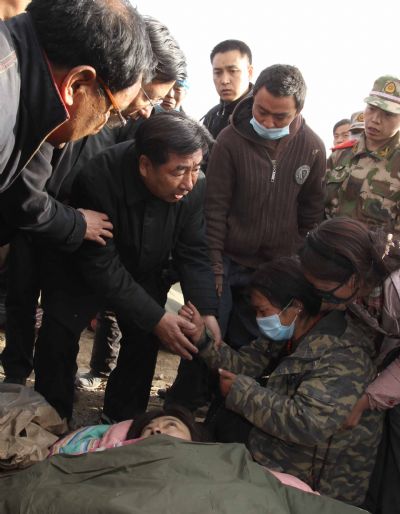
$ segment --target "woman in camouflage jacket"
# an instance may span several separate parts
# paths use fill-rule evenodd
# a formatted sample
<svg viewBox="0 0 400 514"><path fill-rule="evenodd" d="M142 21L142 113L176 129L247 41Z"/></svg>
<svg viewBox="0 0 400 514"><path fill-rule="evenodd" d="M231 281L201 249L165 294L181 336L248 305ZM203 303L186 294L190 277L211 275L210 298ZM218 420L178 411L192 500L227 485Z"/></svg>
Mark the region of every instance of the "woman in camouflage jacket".
<svg viewBox="0 0 400 514"><path fill-rule="evenodd" d="M371 231L358 221L347 218L334 218L323 223L309 234L300 255L304 271L323 299L325 308L345 308L359 319L377 335L375 343L379 353L378 362L380 374L368 387L356 405L347 421L347 426L356 426L360 419L364 420L365 413L386 411L384 435L382 439L375 468L371 480L365 507L374 514L400 514L400 490L398 486L400 482L400 258L399 243L382 230Z"/></svg>
<svg viewBox="0 0 400 514"><path fill-rule="evenodd" d="M345 429L343 425L350 412L376 373L371 357L374 352L373 335L357 320L338 310L319 314L320 303L302 274L298 263L293 259L283 258L265 265L255 273L251 286L251 299L260 329L265 334L237 352L224 343L216 346L193 305L184 306L180 312L199 327L192 339L197 344L201 358L213 369L219 369L221 394L225 397L225 407L249 422L252 426L246 443L256 461L272 469L292 474L304 481L319 492L358 506L364 499L381 431L380 413L368 412L354 429ZM274 362L274 367L264 387L257 381Z"/></svg>

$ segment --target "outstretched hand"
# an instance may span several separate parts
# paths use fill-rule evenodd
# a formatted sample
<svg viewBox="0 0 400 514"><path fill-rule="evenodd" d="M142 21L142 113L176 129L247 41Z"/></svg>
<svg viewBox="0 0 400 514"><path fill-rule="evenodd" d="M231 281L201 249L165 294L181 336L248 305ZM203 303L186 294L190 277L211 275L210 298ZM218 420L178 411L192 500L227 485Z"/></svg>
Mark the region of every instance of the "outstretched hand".
<svg viewBox="0 0 400 514"><path fill-rule="evenodd" d="M179 354L183 359L192 360L192 354L198 353L198 349L188 339L185 334L194 332L196 328L194 324L189 321L182 316L171 313L165 313L164 315L154 329L154 332L163 344L174 353Z"/></svg>
<svg viewBox="0 0 400 514"><path fill-rule="evenodd" d="M191 323L194 326L194 330L185 330L184 332L186 336L190 337L190 338L194 344L198 344L204 333L205 328L205 324L203 319L196 307L189 301L184 305L183 305L179 311L179 315L181 316Z"/></svg>

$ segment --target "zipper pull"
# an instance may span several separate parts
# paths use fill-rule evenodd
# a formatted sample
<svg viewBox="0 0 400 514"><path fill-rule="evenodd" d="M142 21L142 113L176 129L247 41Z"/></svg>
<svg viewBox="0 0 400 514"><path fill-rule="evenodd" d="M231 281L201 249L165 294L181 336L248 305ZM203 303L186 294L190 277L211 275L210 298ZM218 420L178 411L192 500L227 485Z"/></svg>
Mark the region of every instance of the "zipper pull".
<svg viewBox="0 0 400 514"><path fill-rule="evenodd" d="M272 184L275 180L275 178L277 170L277 162L276 160L272 160L272 169L271 182Z"/></svg>

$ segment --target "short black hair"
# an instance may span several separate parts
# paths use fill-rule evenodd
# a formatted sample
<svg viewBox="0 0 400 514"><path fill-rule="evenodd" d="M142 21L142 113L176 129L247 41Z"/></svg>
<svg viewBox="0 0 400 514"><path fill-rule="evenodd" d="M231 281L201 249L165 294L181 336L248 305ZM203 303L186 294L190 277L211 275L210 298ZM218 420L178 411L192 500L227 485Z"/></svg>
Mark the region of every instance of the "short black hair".
<svg viewBox="0 0 400 514"><path fill-rule="evenodd" d="M186 155L191 154L200 149L203 151L203 157L207 154L213 142L213 138L205 127L182 112L172 111L164 113L159 113L150 117L141 124L137 130L135 137L135 143L137 156L146 155L154 165L162 165L168 161L170 153L175 153L179 155Z"/></svg>
<svg viewBox="0 0 400 514"><path fill-rule="evenodd" d="M335 133L336 129L340 127L341 126L348 124L351 125L351 120L349 119L342 119L335 123L335 124L333 128L333 134Z"/></svg>
<svg viewBox="0 0 400 514"><path fill-rule="evenodd" d="M157 63L153 80L164 83L179 80L185 80L187 76L187 65L185 56L177 42L170 33L168 28L155 18L148 16L144 16L144 18L152 49L156 59Z"/></svg>
<svg viewBox="0 0 400 514"><path fill-rule="evenodd" d="M267 89L269 93L277 97L294 96L297 111L299 112L303 109L306 93L306 85L303 77L299 69L294 66L279 64L275 64L263 70L258 77L253 88L253 96L263 87Z"/></svg>
<svg viewBox="0 0 400 514"><path fill-rule="evenodd" d="M134 439L140 437L145 427L154 419L165 416L172 416L177 418L188 427L192 441L199 442L208 441L209 439L207 432L201 423L197 423L192 413L187 409L181 406L175 405L171 405L163 408L151 410L151 411L144 413L136 418L132 423L127 433L126 440Z"/></svg>
<svg viewBox="0 0 400 514"><path fill-rule="evenodd" d="M252 52L247 44L240 40L232 39L227 40L223 41L216 45L213 49L210 55L210 59L211 63L217 53L223 53L236 50L243 56L247 56L250 64L252 64Z"/></svg>
<svg viewBox="0 0 400 514"><path fill-rule="evenodd" d="M306 279L301 269L300 262L294 257L281 257L264 264L251 276L250 289L259 292L268 299L270 303L279 309L283 309L294 299L301 301L307 315L317 315L320 309L321 300L315 293L313 288Z"/></svg>
<svg viewBox="0 0 400 514"><path fill-rule="evenodd" d="M40 43L48 58L54 66L70 68L80 65L89 65L96 69L97 73L113 92L121 91L137 82L141 74L152 73L155 63L144 20L128 0L33 0L26 9L32 20Z"/></svg>

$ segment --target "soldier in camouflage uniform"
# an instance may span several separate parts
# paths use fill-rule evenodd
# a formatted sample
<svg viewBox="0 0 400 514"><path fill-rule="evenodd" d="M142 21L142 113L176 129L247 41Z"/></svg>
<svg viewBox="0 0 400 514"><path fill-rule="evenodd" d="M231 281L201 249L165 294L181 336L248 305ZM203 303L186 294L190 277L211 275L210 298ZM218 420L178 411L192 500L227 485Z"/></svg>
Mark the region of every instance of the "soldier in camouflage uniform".
<svg viewBox="0 0 400 514"><path fill-rule="evenodd" d="M328 218L340 215L348 216L363 222L372 227L384 226L387 231L400 236L400 79L392 76L384 76L377 79L370 94L365 100L367 106L364 113L365 121L365 129L357 143L352 147L335 152L328 164L326 179L327 187L325 211Z"/></svg>
<svg viewBox="0 0 400 514"><path fill-rule="evenodd" d="M342 428L345 420L371 380L376 376L376 370L371 358L374 352L374 333L360 321L347 315L344 311L334 310L323 316L315 315L311 321L311 328L299 338L295 329L291 351L282 352L287 348L287 341L274 341L262 336L237 352L223 342L216 347L209 333L203 331L196 342L200 355L212 369L219 369L222 377L227 369L232 383L225 397L225 407L249 421L253 425L247 444L255 460L271 469L293 474L321 493L355 505L360 505L364 499L381 433L382 413L367 411L355 429L350 430ZM282 265L279 270L275 263L291 259L282 259L263 266L263 273L273 273L284 289L290 279ZM269 376L265 388L257 381L276 358L278 363ZM280 320L287 309L286 298L282 305L276 305ZM300 310L295 319L296 326L303 318ZM253 288L252 303L256 309ZM187 317L196 324L195 316Z"/></svg>

